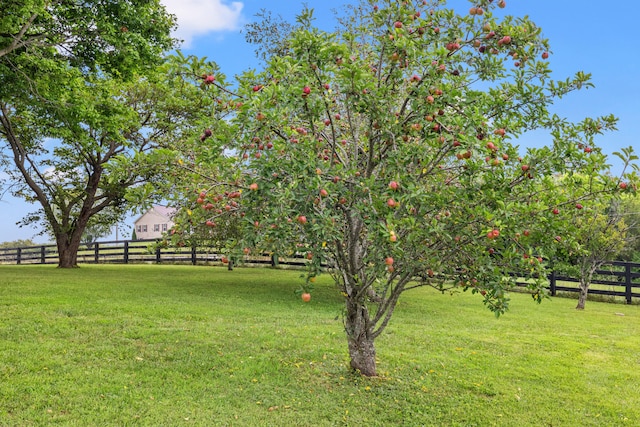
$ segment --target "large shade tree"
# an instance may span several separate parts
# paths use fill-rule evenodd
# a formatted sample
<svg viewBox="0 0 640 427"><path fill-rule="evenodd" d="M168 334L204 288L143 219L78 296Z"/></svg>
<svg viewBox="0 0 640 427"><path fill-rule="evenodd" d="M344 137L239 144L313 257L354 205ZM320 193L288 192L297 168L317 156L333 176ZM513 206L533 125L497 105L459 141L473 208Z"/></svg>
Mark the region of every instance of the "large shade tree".
<svg viewBox="0 0 640 427"><path fill-rule="evenodd" d="M310 257L308 278L301 286L309 291L314 277L326 264L345 300L344 324L352 367L365 375L376 375L375 341L388 325L402 292L426 285L442 290L471 290L497 315L507 310L514 270L527 279L534 298L539 301L546 295L546 257L555 253L558 241L570 235L576 226L571 220L579 203L586 206L596 195L577 179L560 184L555 175L579 173L603 183L598 192L619 192L618 180L608 177L605 156L594 144L594 136L615 127L615 117L587 118L575 124L549 112L552 103L572 91L590 85L588 75L581 72L566 80L553 81L548 60L550 47L537 26L526 18L498 17L496 10L505 6L504 1L476 1L463 13L447 8L444 1L363 1L340 18L340 30L331 34L314 28L308 10L299 17L299 25L261 71L242 74L236 94L236 115L230 123L212 123L213 137L206 141L202 157L184 158L184 172L191 172L200 187L189 201L209 207L201 218L214 224L232 216L241 220L243 236L228 247L237 256L265 251L286 255L297 252ZM525 149L517 146L518 137L535 128L549 131L549 144Z"/></svg>
<svg viewBox="0 0 640 427"><path fill-rule="evenodd" d="M56 99L56 106L38 102L16 103L0 100L0 137L7 144L11 158L6 163L6 173L14 184L10 190L14 195L39 205L39 209L22 220L22 225L35 224L55 237L58 250L60 267L76 266L77 251L87 226L108 226L118 221L129 207L127 200L128 189L138 186L144 189L154 180L161 179L155 164L165 158L162 150L192 136L203 114L210 116L214 103L198 96L199 88L183 84L183 74L191 72L183 64L187 59L178 60L174 57L155 70L128 80L99 76L87 77L69 69L65 88L53 85L38 92L47 99ZM151 195L145 192L149 203Z"/></svg>
<svg viewBox="0 0 640 427"><path fill-rule="evenodd" d="M124 188L138 181L141 173L132 171L120 176L104 172L118 156L131 155L150 145L150 139L158 129L167 129L173 126L149 120L155 115L154 97L150 88L159 77L156 70L163 60L163 53L175 44L169 33L174 26L174 19L157 0L94 1L30 0L21 2L0 2L0 138L3 166L7 173L10 189L15 195L40 204L41 211L24 219L26 223L42 220L47 222L46 229L55 236L60 251L60 267L75 266L75 254L84 229L90 218L110 207L110 221L122 213ZM144 136L140 129L151 129Z"/></svg>

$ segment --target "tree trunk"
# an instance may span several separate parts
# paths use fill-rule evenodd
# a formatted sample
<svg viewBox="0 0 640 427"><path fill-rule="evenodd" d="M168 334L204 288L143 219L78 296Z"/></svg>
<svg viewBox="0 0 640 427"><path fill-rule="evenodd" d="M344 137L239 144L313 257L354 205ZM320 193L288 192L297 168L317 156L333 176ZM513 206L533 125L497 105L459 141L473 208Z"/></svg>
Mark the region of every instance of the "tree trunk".
<svg viewBox="0 0 640 427"><path fill-rule="evenodd" d="M351 368L357 371L364 376L376 376L376 362L375 358L376 354L374 343L374 338L369 326L369 315L364 302L352 301L347 300L347 309L345 325L347 336Z"/></svg>
<svg viewBox="0 0 640 427"><path fill-rule="evenodd" d="M585 308L586 301L587 301L589 285L589 281L582 279L580 281L580 290L578 302L576 309L581 310Z"/></svg>
<svg viewBox="0 0 640 427"><path fill-rule="evenodd" d="M80 244L80 238L74 235L70 236L65 235L57 237L57 244L59 260L58 267L61 268L77 268L77 256Z"/></svg>
<svg viewBox="0 0 640 427"><path fill-rule="evenodd" d="M365 335L354 337L348 336L348 343L350 359L350 367L363 375L369 377L376 376L376 362L375 357L376 353L373 339L369 338Z"/></svg>

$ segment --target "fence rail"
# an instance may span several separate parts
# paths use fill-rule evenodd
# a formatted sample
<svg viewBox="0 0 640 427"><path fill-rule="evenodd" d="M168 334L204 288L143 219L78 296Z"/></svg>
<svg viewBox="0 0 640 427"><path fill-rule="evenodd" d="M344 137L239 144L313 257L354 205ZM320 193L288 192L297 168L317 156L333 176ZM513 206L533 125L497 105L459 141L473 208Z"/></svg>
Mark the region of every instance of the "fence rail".
<svg viewBox="0 0 640 427"><path fill-rule="evenodd" d="M98 242L82 245L77 256L77 262L87 264L104 263L117 264L140 263L189 263L193 264L206 263L222 263L222 255L219 250L207 246L178 248L172 247L160 247L154 239L147 240ZM36 246L17 248L0 248L0 264L58 264L58 258L57 245L41 245ZM294 266L302 266L307 265L302 256L273 259L268 255L253 255L245 258L244 263L251 264L280 264Z"/></svg>
<svg viewBox="0 0 640 427"><path fill-rule="evenodd" d="M208 247L161 248L155 245L156 240L138 240L134 241L114 241L100 242L84 245L78 253L78 263L189 263L194 264L205 263L222 264L222 255L216 249ZM631 305L633 298L640 298L640 263L612 261L605 264L596 271L589 290L590 294L604 295L624 298L626 302ZM41 245L21 248L0 248L0 264L56 264L58 260L57 245ZM579 292L579 280L554 271L548 276L550 294L555 295L559 292ZM264 264L290 266L304 266L307 262L301 257L295 257L274 259L267 255L257 255L246 258L243 262L249 264Z"/></svg>

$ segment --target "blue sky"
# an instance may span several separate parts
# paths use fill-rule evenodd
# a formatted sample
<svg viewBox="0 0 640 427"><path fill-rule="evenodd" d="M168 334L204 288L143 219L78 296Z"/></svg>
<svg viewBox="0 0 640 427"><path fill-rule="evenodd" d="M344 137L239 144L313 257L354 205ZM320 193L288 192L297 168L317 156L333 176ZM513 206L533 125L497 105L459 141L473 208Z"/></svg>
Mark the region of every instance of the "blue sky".
<svg viewBox="0 0 640 427"><path fill-rule="evenodd" d="M550 40L552 54L549 60L556 79L564 79L579 71L591 73L595 88L574 93L556 103L555 112L572 120L609 114L619 117L618 131L600 137L597 141L607 154L629 145L640 151L640 76L640 32L637 25L638 3L634 0L622 0L607 2L592 0L506 0L505 13L517 16L527 15L543 29L543 35ZM247 44L240 30L245 23L251 22L262 8L291 21L305 3L315 11L317 25L326 30L335 29L333 10L340 10L343 5L355 0L273 0L269 1L257 0L234 1L222 0L162 0L168 9L178 16L179 29L176 35L186 41L182 50L187 54L205 56L218 63L225 74L230 78L248 68L258 66L253 47ZM5 195L0 202L0 242L34 237L34 230L17 228L16 221L37 207ZM544 135L535 134L518 141L521 146L540 145L548 142ZM447 4L465 11L472 5L466 0L449 0ZM38 242L46 242L45 238L33 238ZM611 163L616 167L615 159L611 157Z"/></svg>

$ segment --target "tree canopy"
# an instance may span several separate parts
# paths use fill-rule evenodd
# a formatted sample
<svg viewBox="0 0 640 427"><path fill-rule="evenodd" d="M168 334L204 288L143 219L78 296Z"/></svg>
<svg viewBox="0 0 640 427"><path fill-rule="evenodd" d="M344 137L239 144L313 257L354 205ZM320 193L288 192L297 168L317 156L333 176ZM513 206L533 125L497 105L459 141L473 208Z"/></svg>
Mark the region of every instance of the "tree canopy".
<svg viewBox="0 0 640 427"><path fill-rule="evenodd" d="M605 156L595 144L596 135L616 128L614 116L590 118L574 123L550 113L550 104L573 91L591 85L588 74L581 72L561 82L551 79L548 41L542 38L540 28L526 18L498 18L491 12L505 2L478 1L468 13L460 14L440 1L386 1L363 1L340 18L341 30L331 34L314 28L310 10L299 15L299 24L269 59L264 70L243 73L233 96L236 113L229 122L211 121L212 137L199 140L194 157L185 157L175 165L191 175L196 188L190 200L188 224L196 219L214 224L237 217L242 226L240 238L229 243L229 251L236 256L267 251L279 254L305 253L310 260L308 276L301 289L308 292L326 264L345 300L344 321L352 367L367 376L376 374L374 341L388 324L402 292L420 286L432 286L442 291L471 290L497 315L508 309L508 290L515 285L514 271L529 279L531 292L538 302L545 297L547 258L575 231L574 212L597 198L596 191L577 180L558 181L557 175L579 174L599 183L599 192L620 192L619 179L610 176ZM518 137L533 129L546 129L552 142L540 148L518 147ZM232 89L220 87L202 96L228 94ZM624 191L636 191L631 183ZM632 173L622 179L637 179Z"/></svg>

